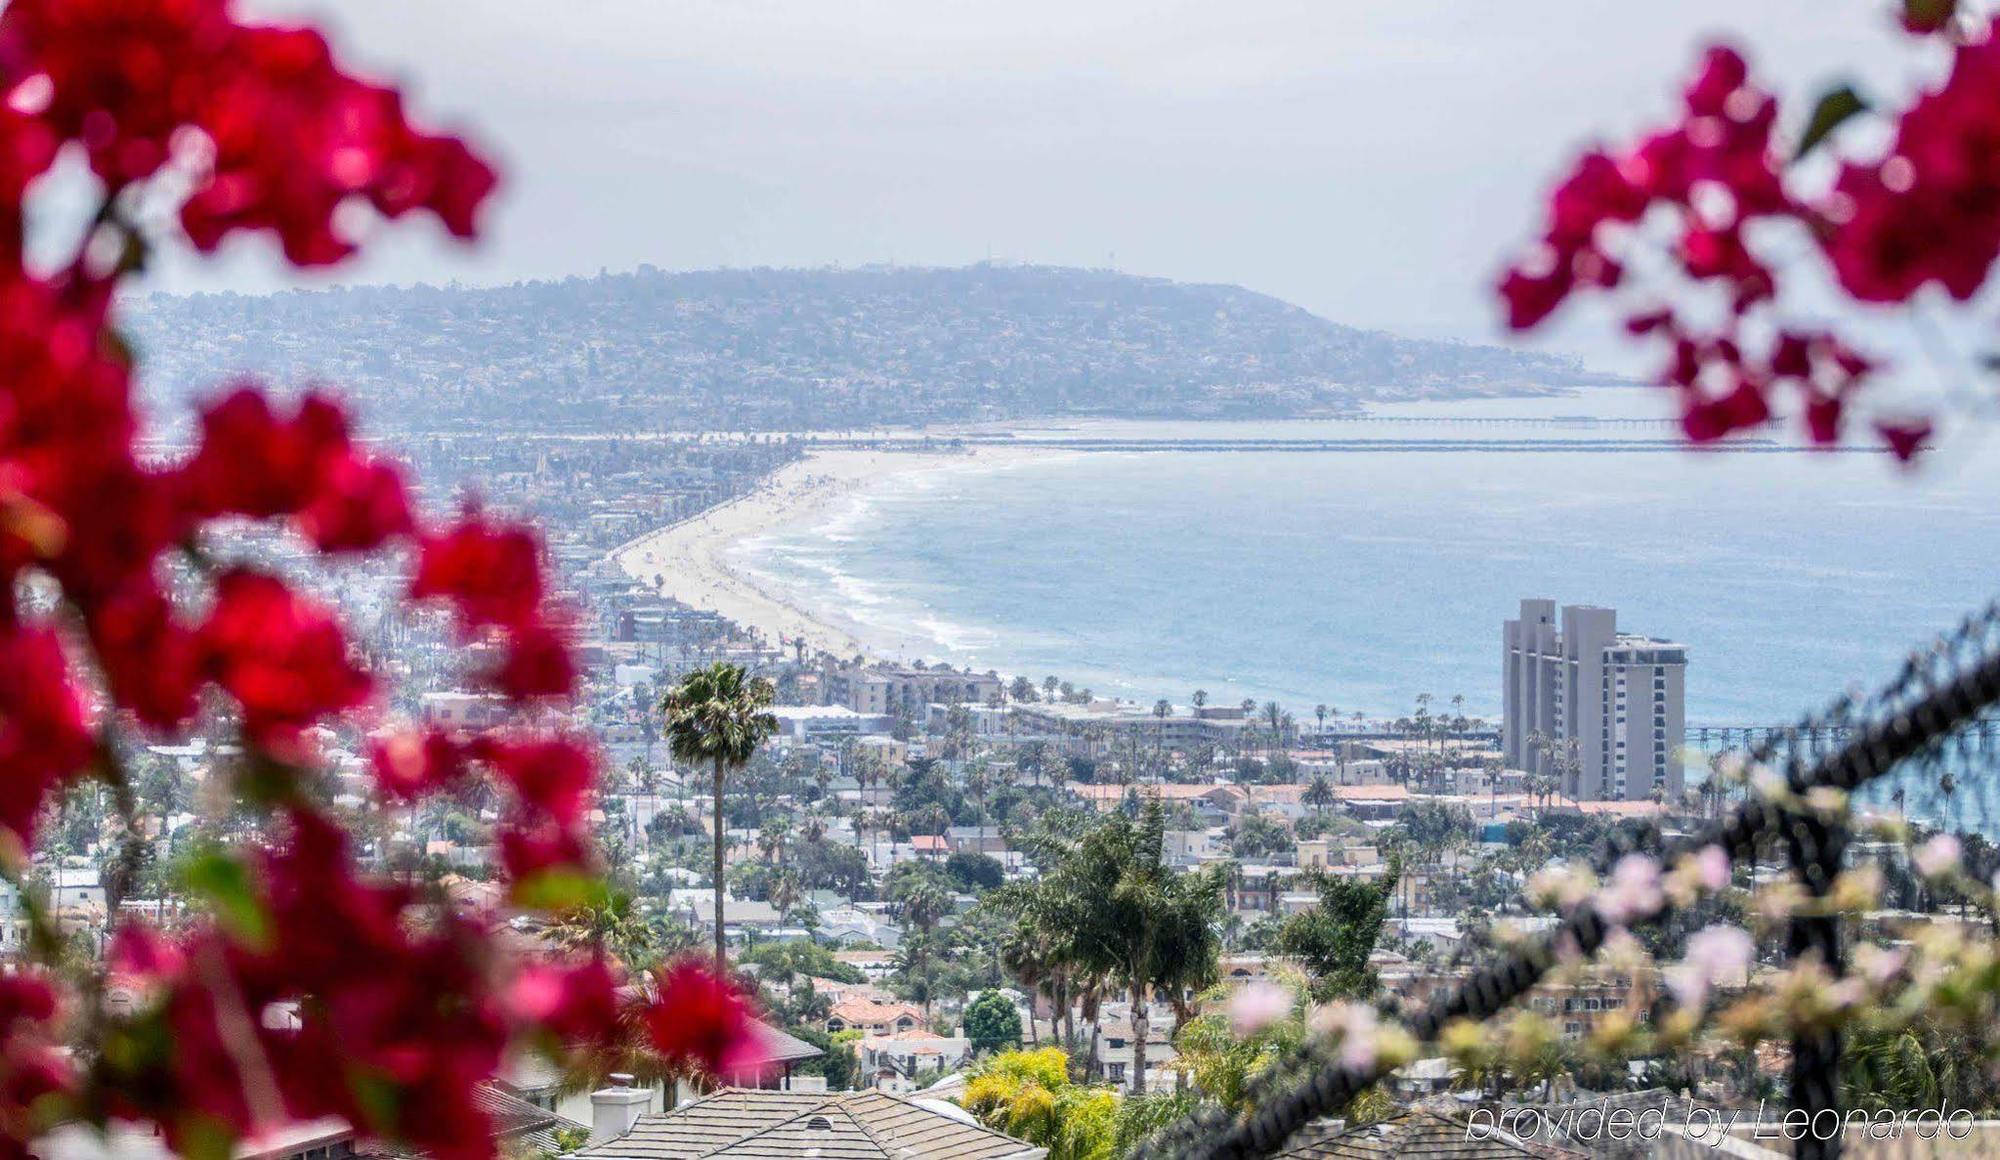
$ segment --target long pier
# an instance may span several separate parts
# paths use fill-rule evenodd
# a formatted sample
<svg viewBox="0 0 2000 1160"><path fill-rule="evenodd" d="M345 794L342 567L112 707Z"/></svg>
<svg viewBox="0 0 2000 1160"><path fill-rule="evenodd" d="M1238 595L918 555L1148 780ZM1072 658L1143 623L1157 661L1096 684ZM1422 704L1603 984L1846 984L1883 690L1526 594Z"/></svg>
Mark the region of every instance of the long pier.
<svg viewBox="0 0 2000 1160"><path fill-rule="evenodd" d="M1685 728L1685 736L1693 747L1707 751L1722 751L1745 748L1771 741L1782 741L1795 738L1815 746L1822 744L1839 745L1855 735L1859 726L1829 725L1802 732L1794 725L1769 725L1689 722ZM1991 751L2000 740L2000 719L1984 717L1962 728L1959 735L1972 738L1978 750Z"/></svg>
<svg viewBox="0 0 2000 1160"><path fill-rule="evenodd" d="M985 447L1128 453L1210 453L1245 452L1311 453L1615 453L1733 454L1756 453L1783 454L1882 454L1873 447L1810 448L1769 439L1738 439L1693 446L1680 439L1469 439L1328 438L1318 439L1175 439L1084 436L1023 439L1005 435L970 435L947 438L894 438L805 441L805 445L892 451L931 451Z"/></svg>

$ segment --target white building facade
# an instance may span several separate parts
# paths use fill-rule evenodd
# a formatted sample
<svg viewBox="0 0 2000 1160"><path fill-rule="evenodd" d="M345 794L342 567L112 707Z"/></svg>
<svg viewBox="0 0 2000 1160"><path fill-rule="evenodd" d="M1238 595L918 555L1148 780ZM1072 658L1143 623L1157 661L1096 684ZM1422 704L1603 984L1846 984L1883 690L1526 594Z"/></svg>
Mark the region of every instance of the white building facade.
<svg viewBox="0 0 2000 1160"><path fill-rule="evenodd" d="M1676 642L1618 632L1615 610L1590 606L1558 607L1552 599L1522 600L1519 617L1503 623L1503 756L1510 767L1558 777L1562 794L1580 800L1645 800L1658 794L1676 798L1684 788L1680 751L1685 743L1685 679L1688 650Z"/></svg>

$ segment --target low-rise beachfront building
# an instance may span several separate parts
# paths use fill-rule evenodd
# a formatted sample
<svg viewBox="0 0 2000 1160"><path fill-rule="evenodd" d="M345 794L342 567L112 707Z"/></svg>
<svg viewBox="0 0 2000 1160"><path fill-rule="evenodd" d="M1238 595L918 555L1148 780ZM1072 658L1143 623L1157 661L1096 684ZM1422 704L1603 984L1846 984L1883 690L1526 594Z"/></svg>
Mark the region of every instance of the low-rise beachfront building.
<svg viewBox="0 0 2000 1160"><path fill-rule="evenodd" d="M1323 775L1331 784L1350 786L1377 786L1395 783L1395 777L1387 762L1379 759L1356 759L1346 760L1300 759L1298 763L1302 778L1308 779Z"/></svg>
<svg viewBox="0 0 2000 1160"><path fill-rule="evenodd" d="M1205 709L1190 713L1177 709L1162 718L1150 708L1128 702L1098 699L1084 705L1065 702L1016 703L1011 707L1017 733L1059 742L1072 754L1097 754L1136 740L1147 746L1182 751L1205 745L1225 746L1234 744L1246 726L1239 709L1234 716L1218 716Z"/></svg>
<svg viewBox="0 0 2000 1160"><path fill-rule="evenodd" d="M1077 784L1068 788L1104 814L1120 808L1129 791L1141 800L1156 799L1166 804L1185 803L1198 811L1211 811L1231 819L1242 810L1248 795L1243 787L1232 785L1216 785L1164 783L1127 786L1112 784Z"/></svg>
<svg viewBox="0 0 2000 1160"><path fill-rule="evenodd" d="M998 674L981 674L944 667L926 668L879 665L845 666L829 662L822 674L822 693L828 704L843 704L858 713L907 717L925 717L932 702L982 705L1001 696L1003 684Z"/></svg>
<svg viewBox="0 0 2000 1160"><path fill-rule="evenodd" d="M811 742L885 732L893 725L892 719L886 716L863 714L843 705L774 706L770 711L777 722L780 736L797 742Z"/></svg>

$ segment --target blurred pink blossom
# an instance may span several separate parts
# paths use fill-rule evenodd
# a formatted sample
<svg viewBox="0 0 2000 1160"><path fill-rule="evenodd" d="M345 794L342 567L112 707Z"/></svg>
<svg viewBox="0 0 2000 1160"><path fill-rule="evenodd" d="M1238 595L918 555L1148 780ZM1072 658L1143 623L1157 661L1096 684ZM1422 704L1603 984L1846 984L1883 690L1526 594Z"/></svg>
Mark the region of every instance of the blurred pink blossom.
<svg viewBox="0 0 2000 1160"><path fill-rule="evenodd" d="M1657 859L1641 854L1626 854L1614 867L1610 880L1597 894L1595 900L1596 909L1610 923L1623 926L1636 918L1649 916L1658 910L1664 901L1661 880L1661 869Z"/></svg>
<svg viewBox="0 0 2000 1160"><path fill-rule="evenodd" d="M1282 1019L1290 1013L1294 1002L1292 993L1286 988L1260 980L1247 983L1232 998L1228 1006L1233 1030L1238 1038L1247 1037Z"/></svg>
<svg viewBox="0 0 2000 1160"><path fill-rule="evenodd" d="M1913 862L1920 873L1927 877L1934 878L1942 876L1957 868L1961 861L1962 851L1961 845L1957 838L1948 834L1937 834L1924 843L1913 853Z"/></svg>
<svg viewBox="0 0 2000 1160"><path fill-rule="evenodd" d="M1689 937L1683 961L1666 972L1666 983L1682 1006L1697 1007L1705 1002L1710 987L1719 982L1734 983L1742 979L1754 956L1755 944L1751 935L1741 927L1725 924L1710 925Z"/></svg>

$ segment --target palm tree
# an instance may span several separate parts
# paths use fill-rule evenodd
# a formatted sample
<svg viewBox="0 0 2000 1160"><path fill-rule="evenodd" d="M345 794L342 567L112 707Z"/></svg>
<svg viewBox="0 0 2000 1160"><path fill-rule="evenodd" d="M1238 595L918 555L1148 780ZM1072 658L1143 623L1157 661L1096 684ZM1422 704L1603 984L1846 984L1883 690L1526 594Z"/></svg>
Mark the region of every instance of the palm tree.
<svg viewBox="0 0 2000 1160"><path fill-rule="evenodd" d="M1120 873L1110 893L1111 906L1101 913L1114 924L1108 932L1115 974L1130 990L1133 1033L1132 1091L1137 1097L1145 1094L1151 998L1164 999L1179 1012L1187 1013L1190 997L1214 982L1220 945L1219 922L1222 894L1221 869L1177 875L1165 866L1161 856L1162 814L1155 802L1131 831Z"/></svg>
<svg viewBox="0 0 2000 1160"><path fill-rule="evenodd" d="M1156 729L1156 751L1164 764L1164 722L1172 714L1172 704L1166 699L1162 698L1155 701L1153 708L1153 713L1158 722Z"/></svg>
<svg viewBox="0 0 2000 1160"><path fill-rule="evenodd" d="M1325 722L1331 710L1327 704L1321 703L1316 705L1314 711L1318 723L1319 743L1322 747L1325 743Z"/></svg>
<svg viewBox="0 0 2000 1160"><path fill-rule="evenodd" d="M779 868L784 867L786 844L793 824L788 816L778 815L769 820L761 827L758 839L758 844L767 860L774 861Z"/></svg>
<svg viewBox="0 0 2000 1160"><path fill-rule="evenodd" d="M1316 817L1323 823L1325 809L1334 797L1331 787L1323 773L1315 773L1302 795L1304 801L1315 808Z"/></svg>
<svg viewBox="0 0 2000 1160"><path fill-rule="evenodd" d="M1196 689L1191 696L1191 703L1197 711L1205 707L1209 695L1205 689Z"/></svg>
<svg viewBox="0 0 2000 1160"><path fill-rule="evenodd" d="M620 893L613 893L562 912L545 930L547 941L565 951L588 951L593 955L612 959L635 971L649 968L657 957L659 940L657 932L647 918L633 909L631 897Z"/></svg>
<svg viewBox="0 0 2000 1160"><path fill-rule="evenodd" d="M804 897L802 886L796 872L785 868L773 876L768 891L768 900L778 912L781 922L789 923L792 914Z"/></svg>
<svg viewBox="0 0 2000 1160"><path fill-rule="evenodd" d="M1214 981L1219 951L1223 869L1176 875L1162 857L1163 813L1157 801L1150 802L1137 820L1115 813L1085 835L1034 891L1037 903L1030 909L1041 932L1056 941L1055 953L1073 964L1088 1018L1092 1019L1106 983L1122 984L1130 994L1133 1031L1133 1092L1145 1093L1151 1001L1160 1000L1187 1011L1190 997Z"/></svg>
<svg viewBox="0 0 2000 1160"><path fill-rule="evenodd" d="M686 675L665 697L663 704L672 755L685 763L711 762L713 770L713 871L716 968L719 974L727 972L724 906L724 855L726 835L723 814L725 770L746 765L761 742L777 731L777 720L768 710L776 691L769 680L749 677L743 667L719 662Z"/></svg>

